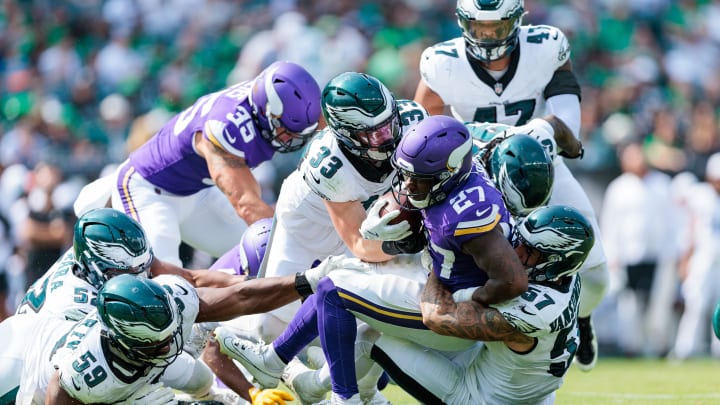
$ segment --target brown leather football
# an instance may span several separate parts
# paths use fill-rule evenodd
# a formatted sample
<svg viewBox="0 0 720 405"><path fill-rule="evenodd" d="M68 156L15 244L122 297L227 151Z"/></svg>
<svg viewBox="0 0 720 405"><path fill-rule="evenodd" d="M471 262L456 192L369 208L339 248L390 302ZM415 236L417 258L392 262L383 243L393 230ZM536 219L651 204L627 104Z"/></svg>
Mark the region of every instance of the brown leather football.
<svg viewBox="0 0 720 405"><path fill-rule="evenodd" d="M389 224L397 224L406 219L410 225L412 231L416 233L420 231L422 226L422 216L419 210L412 208L412 205L407 201L407 197L403 194L399 194L398 197L402 203L398 202L392 191L389 191L380 198L390 201L380 211L379 213L381 217L392 211L400 210L400 214L396 218L389 222Z"/></svg>

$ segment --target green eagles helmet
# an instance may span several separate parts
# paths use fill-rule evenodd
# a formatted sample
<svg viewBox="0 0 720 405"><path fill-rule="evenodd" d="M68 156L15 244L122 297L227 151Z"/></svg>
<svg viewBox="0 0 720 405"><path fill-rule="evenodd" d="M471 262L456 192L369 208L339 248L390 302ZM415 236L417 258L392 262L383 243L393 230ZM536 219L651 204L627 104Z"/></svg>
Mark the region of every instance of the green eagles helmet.
<svg viewBox="0 0 720 405"><path fill-rule="evenodd" d="M544 254L545 261L528 270L528 278L532 281L552 281L576 273L587 258L595 240L592 226L585 216L572 207L561 205L554 205L537 208L526 217L520 220L515 229L516 242L525 243Z"/></svg>
<svg viewBox="0 0 720 405"><path fill-rule="evenodd" d="M495 184L501 191L508 210L515 216L524 216L530 213L533 209L546 204L551 195L554 178L554 167L551 159L544 148L536 139L524 134L516 134L506 138L494 147L491 154L489 164L489 173Z"/></svg>
<svg viewBox="0 0 720 405"><path fill-rule="evenodd" d="M75 259L81 272L92 285L99 288L109 279L119 274L128 273L139 275L146 275L154 257L143 230L139 223L122 212L107 207L88 211L77 220L74 229L73 250Z"/></svg>
<svg viewBox="0 0 720 405"><path fill-rule="evenodd" d="M107 331L107 335L113 348L117 350L129 360L146 364L170 364L179 355L182 344L182 321L178 306L168 291L155 281L126 274L122 274L108 280L98 292L97 301L98 313Z"/></svg>
<svg viewBox="0 0 720 405"><path fill-rule="evenodd" d="M365 160L378 161L385 161L390 158L401 136L399 115L395 99L390 90L377 79L364 73L346 72L335 77L326 85L322 93L321 105L324 118L328 125L333 131L341 146L351 153Z"/></svg>

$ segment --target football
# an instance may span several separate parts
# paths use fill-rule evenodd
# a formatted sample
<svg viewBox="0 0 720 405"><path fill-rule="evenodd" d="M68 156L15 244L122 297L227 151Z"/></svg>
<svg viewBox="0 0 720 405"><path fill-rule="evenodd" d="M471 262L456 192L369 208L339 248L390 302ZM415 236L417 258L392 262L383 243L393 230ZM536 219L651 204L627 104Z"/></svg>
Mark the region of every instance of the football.
<svg viewBox="0 0 720 405"><path fill-rule="evenodd" d="M412 205L407 201L407 197L402 193L398 197L402 203L398 203L392 191L389 191L380 198L390 201L381 209L379 213L381 217L390 212L399 210L400 214L396 218L389 222L389 224L397 224L406 219L410 225L412 232L416 233L420 232L422 225L422 216L419 210L412 208ZM406 208L410 206L410 210Z"/></svg>

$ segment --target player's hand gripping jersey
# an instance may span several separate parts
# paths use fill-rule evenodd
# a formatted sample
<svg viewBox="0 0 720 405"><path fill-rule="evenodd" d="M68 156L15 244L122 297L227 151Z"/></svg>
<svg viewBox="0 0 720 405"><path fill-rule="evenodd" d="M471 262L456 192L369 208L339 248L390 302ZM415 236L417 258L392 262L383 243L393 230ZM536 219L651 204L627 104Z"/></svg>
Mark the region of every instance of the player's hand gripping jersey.
<svg viewBox="0 0 720 405"><path fill-rule="evenodd" d="M541 116L545 110L545 99L558 94L575 93L574 88L570 88L561 80L552 81L556 70L568 61L570 54L569 44L564 34L555 27L540 25L536 26L521 26L518 31L519 43L519 50L512 53L510 64L507 71L499 80L495 80L489 73L469 61L465 49L465 42L462 36L427 48L421 56L420 69L423 79L429 88L439 95L446 105L450 105L452 113L460 121L495 122L516 126L525 124L531 119ZM468 84L463 86L457 86L457 81Z"/></svg>

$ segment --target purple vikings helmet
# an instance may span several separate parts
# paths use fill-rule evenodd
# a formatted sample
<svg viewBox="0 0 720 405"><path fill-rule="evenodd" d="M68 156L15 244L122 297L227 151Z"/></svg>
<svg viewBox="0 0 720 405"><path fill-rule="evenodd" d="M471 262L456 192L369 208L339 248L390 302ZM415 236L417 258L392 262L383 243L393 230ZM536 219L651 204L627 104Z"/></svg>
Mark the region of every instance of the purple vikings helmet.
<svg viewBox="0 0 720 405"><path fill-rule="evenodd" d="M230 269L234 271L234 274L240 275L257 276L258 272L266 251L272 226L273 218L263 218L252 224L244 233L239 244L226 253L213 264L210 268L211 270Z"/></svg>
<svg viewBox="0 0 720 405"><path fill-rule="evenodd" d="M303 147L315 132L320 114L320 88L312 75L299 65L288 62L275 62L265 69L254 81L250 100L262 130L262 136L279 152L284 153L296 151Z"/></svg>
<svg viewBox="0 0 720 405"><path fill-rule="evenodd" d="M405 194L412 205L417 208L423 209L443 201L451 191L469 175L472 163L472 138L464 125L452 117L439 115L429 117L415 125L409 131L401 140L392 157L392 164L398 171L396 176L394 189L399 193ZM432 186L429 193L413 193L409 190L399 187L405 178L411 178L421 182L431 182Z"/></svg>

